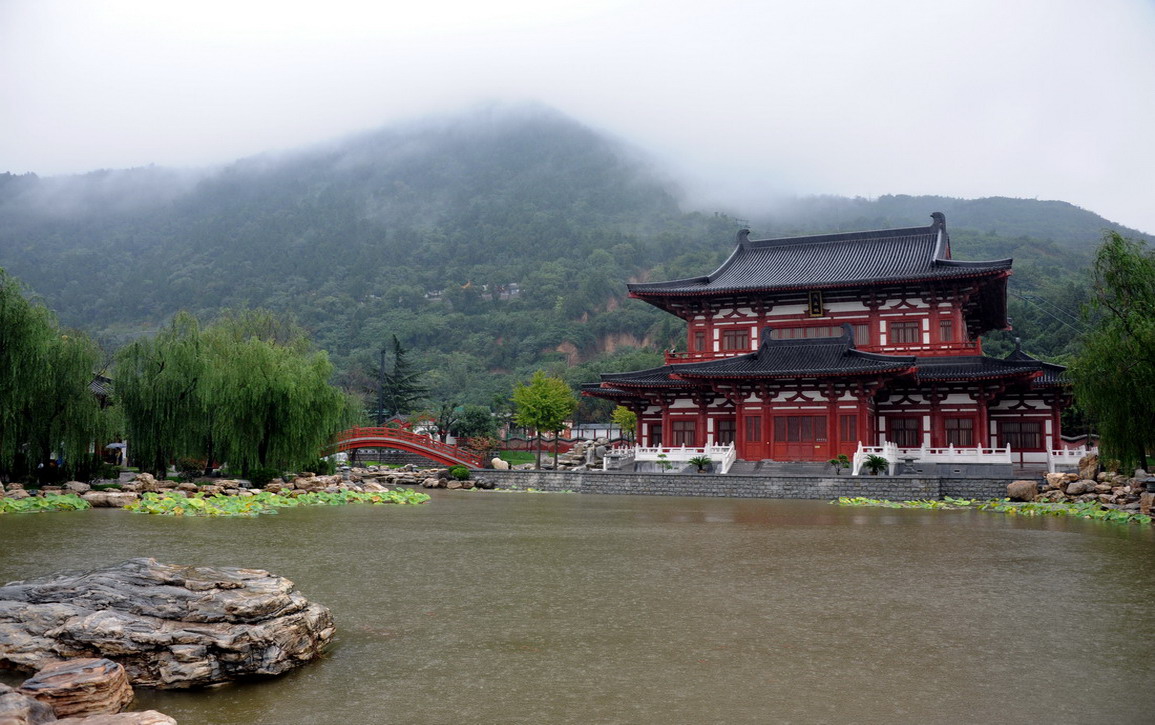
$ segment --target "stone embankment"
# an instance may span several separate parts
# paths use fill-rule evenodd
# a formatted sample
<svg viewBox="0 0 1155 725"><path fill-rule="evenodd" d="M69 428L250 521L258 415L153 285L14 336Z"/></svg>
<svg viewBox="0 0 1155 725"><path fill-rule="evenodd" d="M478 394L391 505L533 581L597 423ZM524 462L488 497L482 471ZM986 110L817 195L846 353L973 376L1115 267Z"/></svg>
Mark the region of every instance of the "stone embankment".
<svg viewBox="0 0 1155 725"><path fill-rule="evenodd" d="M1135 512L1150 515L1155 507L1155 493L1146 492L1146 482L1150 475L1145 471L1137 469L1131 477L1122 473L1099 470L1099 458L1091 454L1080 461L1077 473L1051 473L1043 474L1041 483L1033 480L1021 480L1010 483L1007 488L1007 496L1013 500L1064 503L1098 503L1104 508Z"/></svg>
<svg viewBox="0 0 1155 725"><path fill-rule="evenodd" d="M120 508L139 499L141 493L152 492L189 496L196 494L247 497L263 491L293 496L309 492L337 493L341 491L374 492L386 491L392 485L452 488L494 488L490 485L475 481L454 481L447 468L420 468L414 465L407 465L397 469L371 467L361 468L344 468L336 475L317 475L308 471L285 479L275 478L263 488L253 487L245 480L205 478L182 482L158 479L147 473L139 474L129 481L93 485L73 480L59 486L46 486L28 491L20 482L0 486L0 497L19 499L35 496L75 493L95 507Z"/></svg>

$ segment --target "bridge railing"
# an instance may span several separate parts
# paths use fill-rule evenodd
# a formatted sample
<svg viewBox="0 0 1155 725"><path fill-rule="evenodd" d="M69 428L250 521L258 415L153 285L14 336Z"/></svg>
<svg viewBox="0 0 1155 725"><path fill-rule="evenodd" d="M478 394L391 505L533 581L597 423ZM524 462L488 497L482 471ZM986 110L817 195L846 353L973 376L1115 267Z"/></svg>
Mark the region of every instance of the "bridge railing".
<svg viewBox="0 0 1155 725"><path fill-rule="evenodd" d="M413 446L465 461L476 467L483 465L481 456L464 450L456 446L444 443L428 435L415 433L403 429L382 426L378 427L356 427L341 432L335 437L332 448L339 447L341 443L350 441L367 440L365 447L388 447L389 440L407 443Z"/></svg>

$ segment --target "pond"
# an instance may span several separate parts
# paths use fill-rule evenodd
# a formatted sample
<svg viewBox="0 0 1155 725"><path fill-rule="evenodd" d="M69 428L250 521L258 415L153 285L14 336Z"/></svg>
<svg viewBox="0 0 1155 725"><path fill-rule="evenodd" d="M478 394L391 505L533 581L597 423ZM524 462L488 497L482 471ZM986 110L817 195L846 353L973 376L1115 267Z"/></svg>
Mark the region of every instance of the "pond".
<svg viewBox="0 0 1155 725"><path fill-rule="evenodd" d="M992 513L846 508L821 502L441 491L424 506L358 506L291 509L255 519L175 519L108 510L0 517L0 581L148 556L175 563L263 568L293 579L306 596L333 609L339 636L327 658L283 677L192 692L139 692L136 706L160 709L186 725L217 723L562 723L969 722L1136 723L1152 721L1155 644L1147 619L1155 592L1155 536L1149 527L1059 519L1021 519Z"/></svg>

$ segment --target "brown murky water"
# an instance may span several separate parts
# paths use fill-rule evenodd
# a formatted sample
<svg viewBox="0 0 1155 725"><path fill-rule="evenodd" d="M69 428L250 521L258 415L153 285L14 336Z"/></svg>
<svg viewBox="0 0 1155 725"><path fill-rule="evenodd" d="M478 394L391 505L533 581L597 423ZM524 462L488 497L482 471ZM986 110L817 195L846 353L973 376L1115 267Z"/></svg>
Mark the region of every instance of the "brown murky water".
<svg viewBox="0 0 1155 725"><path fill-rule="evenodd" d="M284 677L196 692L140 693L136 706L167 711L184 725L350 723L1145 723L1155 721L1155 536L1149 528L1057 519L1029 520L979 512L933 512L841 508L818 502L451 492L422 507L331 507L294 510L256 519L171 519L108 510L0 517L0 581L29 577L64 568L88 568L143 554L172 562L264 568L293 579L306 596L333 608L340 636L328 658Z"/></svg>

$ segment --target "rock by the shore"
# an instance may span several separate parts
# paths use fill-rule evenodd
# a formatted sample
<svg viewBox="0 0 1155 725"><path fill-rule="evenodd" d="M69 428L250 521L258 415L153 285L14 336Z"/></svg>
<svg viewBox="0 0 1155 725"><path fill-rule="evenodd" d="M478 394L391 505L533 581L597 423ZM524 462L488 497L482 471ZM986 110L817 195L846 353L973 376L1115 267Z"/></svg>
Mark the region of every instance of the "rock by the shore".
<svg viewBox="0 0 1155 725"><path fill-rule="evenodd" d="M140 495L134 492L118 491L91 491L84 493L81 497L95 508L121 508L139 499Z"/></svg>
<svg viewBox="0 0 1155 725"><path fill-rule="evenodd" d="M76 715L113 714L123 711L133 700L134 694L124 669L121 665L104 658L79 658L49 664L23 683L18 689L19 693L32 697L50 706L58 718Z"/></svg>
<svg viewBox="0 0 1155 725"><path fill-rule="evenodd" d="M0 682L0 725L39 725L43 723L58 722L50 706L31 697L22 694L5 685Z"/></svg>
<svg viewBox="0 0 1155 725"><path fill-rule="evenodd" d="M1035 481L1027 480L1017 480L1007 485L1007 495L1011 500L1028 502L1034 501L1038 493L1038 487Z"/></svg>
<svg viewBox="0 0 1155 725"><path fill-rule="evenodd" d="M116 714L103 714L84 717L71 717L55 721L56 725L177 725L177 721L171 717L154 710L138 712L124 712Z"/></svg>
<svg viewBox="0 0 1155 725"><path fill-rule="evenodd" d="M91 572L57 574L0 587L0 665L31 672L60 660L78 657L109 657L125 667L132 685L163 688L186 688L223 682L247 676L280 674L317 657L335 633L329 609L306 600L289 580L257 569L176 566L141 558Z"/></svg>

